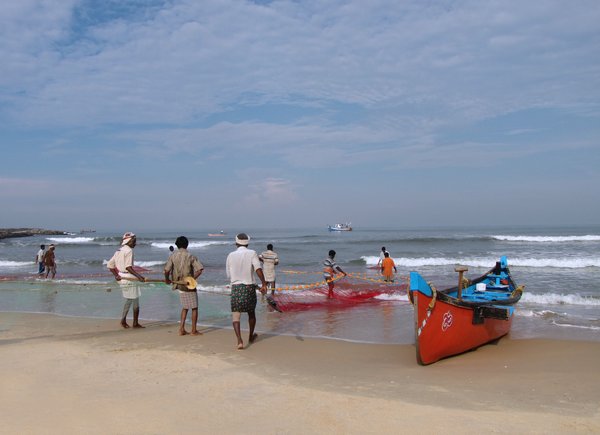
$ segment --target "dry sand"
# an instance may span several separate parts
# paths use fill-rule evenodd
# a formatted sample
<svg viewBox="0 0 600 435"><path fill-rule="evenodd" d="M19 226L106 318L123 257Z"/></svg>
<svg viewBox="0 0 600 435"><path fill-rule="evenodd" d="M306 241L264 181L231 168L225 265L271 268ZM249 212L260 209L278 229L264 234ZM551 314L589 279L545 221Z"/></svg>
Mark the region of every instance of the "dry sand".
<svg viewBox="0 0 600 435"><path fill-rule="evenodd" d="M121 330L114 321L36 314L0 313L0 408L3 416L0 433L168 434L173 433L339 434L359 433L600 433L600 343L550 340L511 340L507 337L492 345L425 367L417 366L412 345L373 345L297 337L263 335L249 348L237 352L232 330L204 329L202 337L177 336L177 324L151 323L143 330Z"/></svg>

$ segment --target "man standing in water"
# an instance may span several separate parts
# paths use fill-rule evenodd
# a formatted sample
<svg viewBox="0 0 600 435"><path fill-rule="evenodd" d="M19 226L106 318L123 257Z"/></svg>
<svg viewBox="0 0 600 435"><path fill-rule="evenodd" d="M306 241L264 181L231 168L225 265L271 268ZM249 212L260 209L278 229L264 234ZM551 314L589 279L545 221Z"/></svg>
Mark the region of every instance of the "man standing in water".
<svg viewBox="0 0 600 435"><path fill-rule="evenodd" d="M390 256L388 252L385 252L384 256L384 260L382 261L381 268L382 274L386 282L393 282L394 272L398 272L394 261Z"/></svg>
<svg viewBox="0 0 600 435"><path fill-rule="evenodd" d="M136 245L136 236L133 232L128 232L123 235L120 249L116 251L112 258L109 261L107 266L121 286L122 294L125 300L121 321L120 323L123 328L129 328L126 319L131 305L133 305L133 328L144 328L139 322L139 315L140 311L139 304L139 299L141 295L141 289L138 282L145 282L145 278L134 270L134 260L133 249Z"/></svg>
<svg viewBox="0 0 600 435"><path fill-rule="evenodd" d="M48 278L50 274L52 279L54 279L56 274L55 250L55 245L51 244L48 249L45 253L43 259L44 257L44 267L46 271L45 277Z"/></svg>
<svg viewBox="0 0 600 435"><path fill-rule="evenodd" d="M41 278L42 277L44 270L45 272L44 259L45 249L45 245L41 244L43 245L40 245L40 249L37 253L35 261L38 265L38 274Z"/></svg>
<svg viewBox="0 0 600 435"><path fill-rule="evenodd" d="M335 262L334 258L336 254L335 250L330 250L328 258L324 260L323 264L324 268L323 270L324 278L328 285L329 290L328 293L328 298L333 298L334 294L333 292L334 288L334 275L338 272L342 273L345 277L347 275Z"/></svg>
<svg viewBox="0 0 600 435"><path fill-rule="evenodd" d="M254 280L254 272L260 278L261 282L260 292L264 295L267 291L266 282L258 256L255 251L247 248L249 243L250 238L246 233L241 233L236 236L236 245L237 249L229 254L226 261L226 271L231 284L231 301L232 321L233 327L237 340L237 349L240 350L244 349L244 344L241 336L240 321L242 312L248 313L249 335L248 342L253 343L258 336L254 332L256 324L255 310L257 302L256 293L257 286Z"/></svg>
<svg viewBox="0 0 600 435"><path fill-rule="evenodd" d="M190 254L187 250L189 243L188 239L184 236L180 236L176 240L177 251L171 254L165 266L164 273L166 283L169 284L173 283L173 290L179 290L180 302L182 306L180 322L179 335L188 335L185 326L188 310L192 310L192 318L191 335L202 335L197 330L198 308L198 297L196 289L190 290L184 285L174 283L182 280L186 277L191 276L196 279L203 273L203 265L199 262L198 258Z"/></svg>
<svg viewBox="0 0 600 435"><path fill-rule="evenodd" d="M384 247L382 247L379 255L379 259L377 265L379 267L381 266L385 257L385 255L387 252L386 248Z"/></svg>
<svg viewBox="0 0 600 435"><path fill-rule="evenodd" d="M271 288L271 295L274 295L275 291L276 284L275 273L275 266L279 264L279 259L277 253L273 251L273 245L268 243L267 247L267 251L262 252L259 256L259 260L261 261L262 265L263 272L267 283L267 288Z"/></svg>

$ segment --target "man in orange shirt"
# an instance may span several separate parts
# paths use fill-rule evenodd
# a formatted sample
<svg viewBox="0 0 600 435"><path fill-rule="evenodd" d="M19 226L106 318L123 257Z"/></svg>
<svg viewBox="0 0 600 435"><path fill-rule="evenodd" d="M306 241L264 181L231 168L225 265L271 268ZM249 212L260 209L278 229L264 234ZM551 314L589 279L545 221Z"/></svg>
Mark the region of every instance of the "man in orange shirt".
<svg viewBox="0 0 600 435"><path fill-rule="evenodd" d="M385 281L388 282L393 282L394 272L398 272L395 264L392 258L390 258L389 253L385 251L384 258L381 264L381 271Z"/></svg>

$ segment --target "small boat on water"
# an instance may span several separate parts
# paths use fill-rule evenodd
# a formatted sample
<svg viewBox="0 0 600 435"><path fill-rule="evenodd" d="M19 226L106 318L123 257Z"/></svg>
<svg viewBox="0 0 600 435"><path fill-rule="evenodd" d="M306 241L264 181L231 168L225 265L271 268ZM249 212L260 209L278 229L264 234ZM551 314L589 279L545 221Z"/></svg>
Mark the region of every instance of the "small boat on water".
<svg viewBox="0 0 600 435"><path fill-rule="evenodd" d="M352 231L352 228L351 223L337 223L333 225L328 225L328 230L331 231Z"/></svg>
<svg viewBox="0 0 600 435"><path fill-rule="evenodd" d="M418 363L424 365L430 364L444 358L471 350L504 336L510 331L515 310L514 306L521 297L524 286L517 286L509 271L507 259L504 255L492 270L469 282L462 274L468 270L465 266L458 266L454 269L459 273L458 286L438 291L417 272L410 272L410 282L409 297L414 306L415 326L415 338Z"/></svg>
<svg viewBox="0 0 600 435"><path fill-rule="evenodd" d="M208 233L208 236L211 237L219 237L224 236L227 234L222 230L218 233Z"/></svg>

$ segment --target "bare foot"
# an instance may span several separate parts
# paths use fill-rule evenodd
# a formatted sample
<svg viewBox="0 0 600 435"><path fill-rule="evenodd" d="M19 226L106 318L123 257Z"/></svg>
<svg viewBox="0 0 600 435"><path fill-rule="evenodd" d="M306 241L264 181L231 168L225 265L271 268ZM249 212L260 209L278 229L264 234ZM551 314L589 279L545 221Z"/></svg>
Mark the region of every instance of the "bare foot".
<svg viewBox="0 0 600 435"><path fill-rule="evenodd" d="M244 345L243 342L239 342L241 343L238 343L237 348L237 350L242 350L244 349Z"/></svg>
<svg viewBox="0 0 600 435"><path fill-rule="evenodd" d="M134 323L133 328L145 328L145 327L138 323L136 324L135 325Z"/></svg>
<svg viewBox="0 0 600 435"><path fill-rule="evenodd" d="M192 331L191 334L192 335L196 336L201 335L202 335L202 333L198 331Z"/></svg>
<svg viewBox="0 0 600 435"><path fill-rule="evenodd" d="M179 335L181 336L188 335L187 331L184 329L180 329L179 331Z"/></svg>
<svg viewBox="0 0 600 435"><path fill-rule="evenodd" d="M121 321L120 324L124 329L125 327L125 329L130 327L127 323L126 321Z"/></svg>
<svg viewBox="0 0 600 435"><path fill-rule="evenodd" d="M253 343L256 339L259 336L255 333L250 337L249 338L249 343Z"/></svg>

